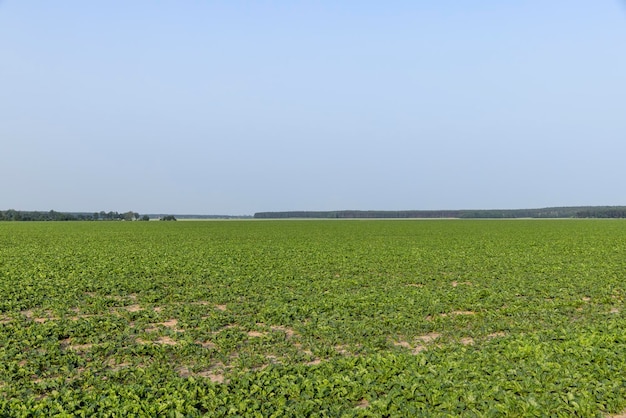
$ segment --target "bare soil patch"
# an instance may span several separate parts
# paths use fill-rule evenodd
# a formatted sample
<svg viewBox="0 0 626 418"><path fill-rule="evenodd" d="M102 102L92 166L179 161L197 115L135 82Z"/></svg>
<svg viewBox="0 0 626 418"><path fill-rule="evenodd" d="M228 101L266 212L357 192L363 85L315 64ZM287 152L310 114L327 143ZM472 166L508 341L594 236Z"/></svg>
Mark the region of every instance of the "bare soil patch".
<svg viewBox="0 0 626 418"><path fill-rule="evenodd" d="M357 408L361 408L359 409L367 408L369 405L370 404L369 401L364 398L363 398L354 406Z"/></svg>
<svg viewBox="0 0 626 418"><path fill-rule="evenodd" d="M285 326L271 326L270 328L275 331L281 331L285 333L288 338L290 338L297 334L296 333L293 329Z"/></svg>
<svg viewBox="0 0 626 418"><path fill-rule="evenodd" d="M43 323L47 321L53 320L57 320L60 318L55 317L51 311L45 311L42 313L46 316L43 316L35 317L35 313L34 310L30 309L28 310L24 310L20 312L23 315L27 318L32 320L37 323Z"/></svg>
<svg viewBox="0 0 626 418"><path fill-rule="evenodd" d="M395 346L404 347L402 348L412 349L412 345L406 341L398 341L393 343Z"/></svg>
<svg viewBox="0 0 626 418"><path fill-rule="evenodd" d="M336 345L334 348L339 354L344 355L349 355L350 353L349 349L348 351L348 346L339 344L340 345Z"/></svg>
<svg viewBox="0 0 626 418"><path fill-rule="evenodd" d="M146 328L146 332L155 332L159 331L159 326L174 330L174 331L179 332L183 332L183 330L177 328L178 323L178 319L170 319L168 320L163 322L150 324L151 326L150 328Z"/></svg>
<svg viewBox="0 0 626 418"><path fill-rule="evenodd" d="M473 284L471 282L467 281L462 282L454 281L450 283L452 287L456 287L460 285L472 286Z"/></svg>
<svg viewBox="0 0 626 418"><path fill-rule="evenodd" d="M177 373L182 377L188 377L195 376L205 378L207 378L213 382L221 384L226 382L224 373L225 367L223 363L218 363L213 366L210 369L198 372L194 372L190 371L188 367L182 366L177 369Z"/></svg>
<svg viewBox="0 0 626 418"><path fill-rule="evenodd" d="M440 317L456 316L467 315L475 315L476 313L472 311L451 311L453 312L439 314ZM431 315L429 315L425 318L428 322L429 321L433 319Z"/></svg>
<svg viewBox="0 0 626 418"><path fill-rule="evenodd" d="M470 337L463 337L465 338L461 338L460 343L463 345L473 345L474 343L474 339Z"/></svg>
<svg viewBox="0 0 626 418"><path fill-rule="evenodd" d="M118 371L122 369L130 366L131 364L127 362L117 363L114 358L110 358L106 363L110 370L114 371Z"/></svg>
<svg viewBox="0 0 626 418"><path fill-rule="evenodd" d="M177 342L173 339L171 337L165 336L161 336L163 337L159 337L155 342L158 344L169 345L171 346L178 345L178 342Z"/></svg>
<svg viewBox="0 0 626 418"><path fill-rule="evenodd" d="M70 344L66 346L66 349L74 351L81 352L87 351L93 347L93 344L89 343L85 344Z"/></svg>
<svg viewBox="0 0 626 418"><path fill-rule="evenodd" d="M169 319L169 320L159 323L155 324L158 325L160 325L165 327L168 328L176 328L178 324L178 320L176 319Z"/></svg>
<svg viewBox="0 0 626 418"><path fill-rule="evenodd" d="M210 341L201 341L198 340L194 341L198 344L200 344L203 348L210 349L215 349L217 348L216 344Z"/></svg>
<svg viewBox="0 0 626 418"><path fill-rule="evenodd" d="M138 338L134 341L139 344L155 344L168 345L173 346L178 345L177 341L168 336L162 336L160 337L154 341L149 341Z"/></svg>
<svg viewBox="0 0 626 418"><path fill-rule="evenodd" d="M412 354L416 355L417 354L427 349L428 348L424 345L419 344L412 348Z"/></svg>
<svg viewBox="0 0 626 418"><path fill-rule="evenodd" d="M225 381L225 377L223 373L216 371L208 370L210 371L204 371L197 374L198 376L210 379L212 382L221 384L226 382Z"/></svg>
<svg viewBox="0 0 626 418"><path fill-rule="evenodd" d="M471 311L454 311L449 314L451 315L475 315L475 312Z"/></svg>
<svg viewBox="0 0 626 418"><path fill-rule="evenodd" d="M427 349L427 345L426 344L434 340L440 336L436 333L425 334L414 339L419 342L412 344L407 341L396 341L392 343L396 346L408 349L415 355Z"/></svg>
<svg viewBox="0 0 626 418"><path fill-rule="evenodd" d="M426 334L416 337L416 341L417 340L424 342L430 342L440 337L441 335L442 334L431 332L433 333Z"/></svg>

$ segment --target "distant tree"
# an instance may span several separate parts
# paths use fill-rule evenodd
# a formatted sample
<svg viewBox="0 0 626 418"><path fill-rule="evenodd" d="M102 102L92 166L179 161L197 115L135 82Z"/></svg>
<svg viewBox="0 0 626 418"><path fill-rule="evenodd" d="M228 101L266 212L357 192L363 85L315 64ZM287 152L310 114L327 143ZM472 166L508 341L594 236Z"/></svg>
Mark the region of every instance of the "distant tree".
<svg viewBox="0 0 626 418"><path fill-rule="evenodd" d="M147 215L143 215L140 220L143 221L149 221L150 219L151 218Z"/></svg>
<svg viewBox="0 0 626 418"><path fill-rule="evenodd" d="M138 219L139 218L139 214L135 212L131 211L128 211L121 215L123 220L128 221L133 221Z"/></svg>
<svg viewBox="0 0 626 418"><path fill-rule="evenodd" d="M167 215L163 217L162 216L161 221L176 221L177 219L172 215Z"/></svg>

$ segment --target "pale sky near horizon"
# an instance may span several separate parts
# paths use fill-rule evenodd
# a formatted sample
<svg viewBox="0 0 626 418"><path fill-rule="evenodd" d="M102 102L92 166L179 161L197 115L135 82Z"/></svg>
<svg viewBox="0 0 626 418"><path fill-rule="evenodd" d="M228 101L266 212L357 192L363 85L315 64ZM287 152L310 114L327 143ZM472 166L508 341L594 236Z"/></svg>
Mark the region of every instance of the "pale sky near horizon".
<svg viewBox="0 0 626 418"><path fill-rule="evenodd" d="M243 215L261 211L358 209L362 210L534 208L551 206L626 205L626 186L621 176L626 154L626 7L618 0L518 0L347 2L325 1L30 1L4 0L0 4L0 209L158 213Z"/></svg>

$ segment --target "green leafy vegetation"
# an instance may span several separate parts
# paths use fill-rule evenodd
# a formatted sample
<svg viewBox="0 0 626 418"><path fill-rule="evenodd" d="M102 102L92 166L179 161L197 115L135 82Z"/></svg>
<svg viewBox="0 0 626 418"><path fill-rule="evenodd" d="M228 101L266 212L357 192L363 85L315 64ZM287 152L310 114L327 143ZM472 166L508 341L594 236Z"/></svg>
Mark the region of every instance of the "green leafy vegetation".
<svg viewBox="0 0 626 418"><path fill-rule="evenodd" d="M0 416L426 416L602 416L626 410L626 316L624 310L626 258L626 224L618 220L476 220L402 221L288 221L0 223Z"/></svg>

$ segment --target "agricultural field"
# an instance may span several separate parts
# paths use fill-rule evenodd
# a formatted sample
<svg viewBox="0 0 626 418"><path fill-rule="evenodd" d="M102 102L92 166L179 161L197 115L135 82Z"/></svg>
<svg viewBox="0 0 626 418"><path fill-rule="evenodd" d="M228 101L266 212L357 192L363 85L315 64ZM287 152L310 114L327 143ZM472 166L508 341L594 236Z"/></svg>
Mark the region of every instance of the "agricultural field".
<svg viewBox="0 0 626 418"><path fill-rule="evenodd" d="M492 220L310 221L273 221L0 223L0 416L249 416L253 417L506 416L610 416L626 410L626 226L625 220Z"/></svg>

